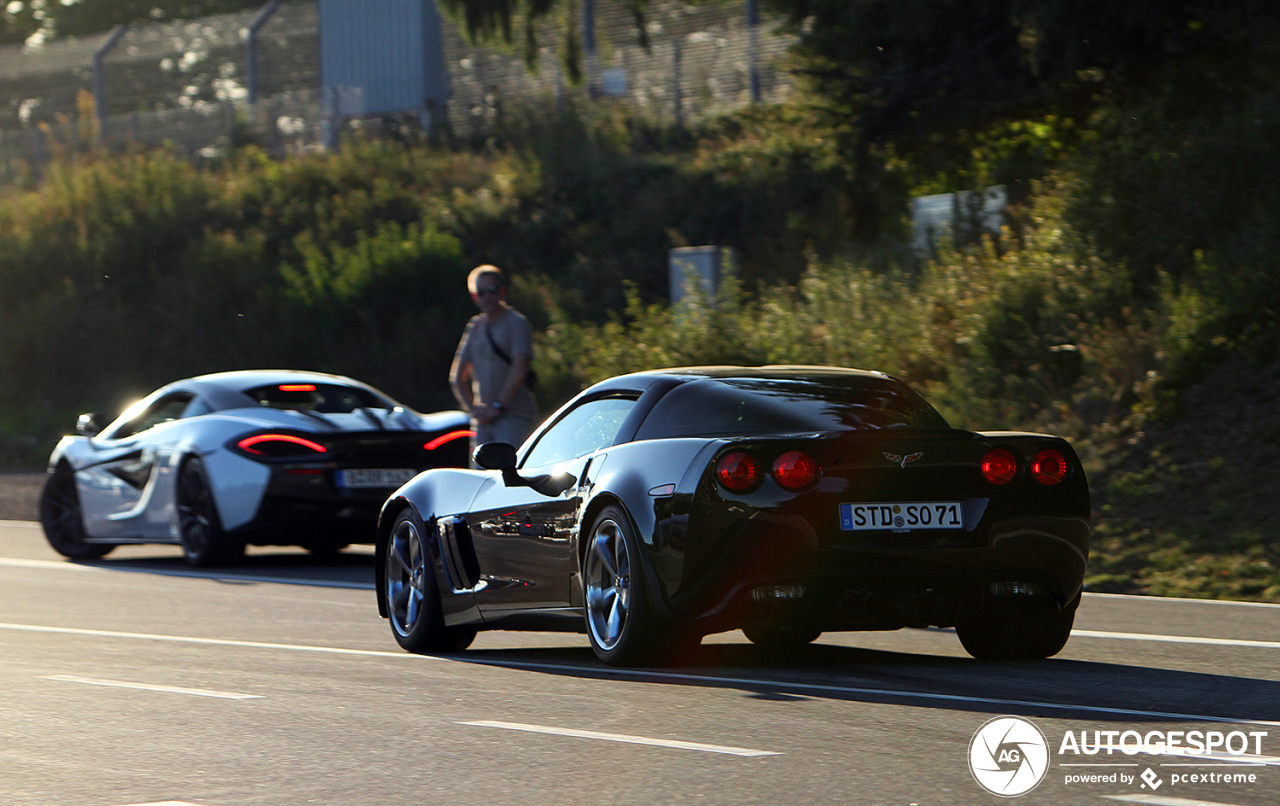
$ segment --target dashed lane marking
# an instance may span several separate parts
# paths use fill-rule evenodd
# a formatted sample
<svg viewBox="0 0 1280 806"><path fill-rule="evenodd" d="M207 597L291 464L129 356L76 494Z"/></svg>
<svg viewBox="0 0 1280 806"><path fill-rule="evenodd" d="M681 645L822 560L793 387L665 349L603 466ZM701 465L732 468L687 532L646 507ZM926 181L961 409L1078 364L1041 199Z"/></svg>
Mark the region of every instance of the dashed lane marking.
<svg viewBox="0 0 1280 806"><path fill-rule="evenodd" d="M747 757L757 757L783 755L778 752L712 744L585 730L487 720L455 722L455 724L587 739L723 754Z"/></svg>
<svg viewBox="0 0 1280 806"><path fill-rule="evenodd" d="M1145 804L1149 806L1236 806L1232 804L1219 802L1149 794L1131 794L1129 795L1107 795L1102 797L1117 801L1132 803Z"/></svg>
<svg viewBox="0 0 1280 806"><path fill-rule="evenodd" d="M69 682L108 687L180 694L212 698L238 700L257 699L263 698L262 695L249 694L194 688L178 687L136 682L111 680L70 675L51 675L42 677L42 679L64 682Z"/></svg>

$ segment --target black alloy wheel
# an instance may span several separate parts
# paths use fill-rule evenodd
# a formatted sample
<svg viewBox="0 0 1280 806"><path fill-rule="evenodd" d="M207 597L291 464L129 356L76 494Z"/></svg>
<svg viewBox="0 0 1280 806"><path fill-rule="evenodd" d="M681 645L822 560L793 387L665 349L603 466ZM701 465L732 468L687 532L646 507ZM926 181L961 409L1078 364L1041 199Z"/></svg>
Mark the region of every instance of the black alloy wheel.
<svg viewBox="0 0 1280 806"><path fill-rule="evenodd" d="M386 567L380 594L385 602L394 637L399 645L407 651L422 654L449 653L464 651L476 637L476 629L445 626L439 592L425 525L415 509L409 508L400 513L389 534L386 555Z"/></svg>
<svg viewBox="0 0 1280 806"><path fill-rule="evenodd" d="M49 475L43 487L39 503L40 520L47 540L55 551L71 559L83 560L100 558L110 552L115 545L88 543L74 473L67 464L59 464L55 471Z"/></svg>
<svg viewBox="0 0 1280 806"><path fill-rule="evenodd" d="M178 476L176 497L181 543L187 562L193 566L206 567L234 564L243 557L245 546L244 541L228 535L222 527L207 471L201 459L193 457L183 462Z"/></svg>

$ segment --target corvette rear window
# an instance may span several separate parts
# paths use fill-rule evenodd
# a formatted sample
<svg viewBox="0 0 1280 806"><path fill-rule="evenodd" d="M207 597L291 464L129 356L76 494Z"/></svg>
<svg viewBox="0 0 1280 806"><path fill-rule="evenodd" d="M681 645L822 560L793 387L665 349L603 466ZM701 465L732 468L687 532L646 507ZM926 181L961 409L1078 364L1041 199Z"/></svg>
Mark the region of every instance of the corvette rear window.
<svg viewBox="0 0 1280 806"><path fill-rule="evenodd" d="M686 383L672 390L655 405L635 437L639 439L703 436L724 436L817 431L875 430L899 427L945 429L950 426L924 399L900 381L856 376L822 376L807 378L751 378L707 379Z"/></svg>
<svg viewBox="0 0 1280 806"><path fill-rule="evenodd" d="M364 389L335 384L287 383L266 385L247 390L243 392L260 405L273 408L314 411L320 413L348 413L360 408L391 408L394 404Z"/></svg>

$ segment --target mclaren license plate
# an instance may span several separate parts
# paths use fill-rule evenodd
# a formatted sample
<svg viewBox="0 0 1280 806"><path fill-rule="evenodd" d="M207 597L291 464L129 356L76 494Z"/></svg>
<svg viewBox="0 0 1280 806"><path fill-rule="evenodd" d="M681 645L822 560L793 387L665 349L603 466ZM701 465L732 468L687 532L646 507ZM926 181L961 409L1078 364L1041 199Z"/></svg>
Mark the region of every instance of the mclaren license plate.
<svg viewBox="0 0 1280 806"><path fill-rule="evenodd" d="M845 503L840 505L840 515L841 527L844 531L885 530L905 531L919 529L964 529L960 502L918 502L890 503Z"/></svg>
<svg viewBox="0 0 1280 806"><path fill-rule="evenodd" d="M337 486L345 488L393 488L398 487L411 479L416 475L416 471L412 469L400 469L346 469L337 471Z"/></svg>

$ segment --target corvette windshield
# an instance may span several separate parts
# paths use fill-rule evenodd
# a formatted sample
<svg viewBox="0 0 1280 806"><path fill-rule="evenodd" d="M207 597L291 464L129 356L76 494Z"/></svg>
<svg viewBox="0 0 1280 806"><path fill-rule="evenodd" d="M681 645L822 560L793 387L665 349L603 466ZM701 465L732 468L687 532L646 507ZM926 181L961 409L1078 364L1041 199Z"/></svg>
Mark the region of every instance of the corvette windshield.
<svg viewBox="0 0 1280 806"><path fill-rule="evenodd" d="M707 379L683 384L661 398L643 424L635 439L780 433L807 431L875 430L899 427L945 429L950 426L927 402L902 382L872 377L831 375L800 378L749 378Z"/></svg>
<svg viewBox="0 0 1280 806"><path fill-rule="evenodd" d="M364 389L336 384L285 383L260 386L243 392L260 405L273 408L312 411L319 413L349 413L361 408L390 408L394 406L392 402Z"/></svg>

